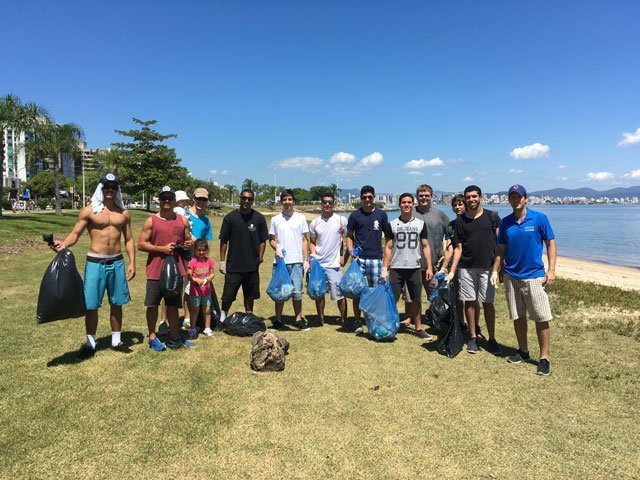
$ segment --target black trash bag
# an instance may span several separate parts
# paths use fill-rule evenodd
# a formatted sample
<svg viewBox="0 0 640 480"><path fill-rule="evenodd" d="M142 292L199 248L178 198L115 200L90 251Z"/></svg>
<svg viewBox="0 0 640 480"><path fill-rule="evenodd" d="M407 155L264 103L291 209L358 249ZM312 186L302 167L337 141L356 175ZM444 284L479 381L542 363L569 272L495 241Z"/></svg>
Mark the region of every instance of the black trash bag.
<svg viewBox="0 0 640 480"><path fill-rule="evenodd" d="M426 323L433 328L436 334L440 336L444 334L449 326L448 321L450 307L446 300L450 293L449 288L453 289L453 286L449 287L445 285L439 288L438 292L431 302L426 314Z"/></svg>
<svg viewBox="0 0 640 480"><path fill-rule="evenodd" d="M457 310L456 306L457 298L457 293L453 284L446 284L441 288L438 296L442 296L443 302L447 305L446 316L438 319L442 321L440 326L442 333L438 335L437 348L440 353L448 357L453 358L462 350L464 343L464 337L462 333L461 326L457 318Z"/></svg>
<svg viewBox="0 0 640 480"><path fill-rule="evenodd" d="M266 326L263 319L252 314L248 314L243 312L236 312L224 320L223 324L223 328L229 335L242 336L251 336L257 332L266 330Z"/></svg>
<svg viewBox="0 0 640 480"><path fill-rule="evenodd" d="M168 298L174 298L182 296L183 292L183 280L179 270L178 262L173 255L169 255L164 258L160 276L160 290L163 297Z"/></svg>
<svg viewBox="0 0 640 480"><path fill-rule="evenodd" d="M40 324L59 320L84 316L86 312L86 307L83 281L77 269L73 253L69 249L64 249L55 257L46 270L41 283L37 306L37 323Z"/></svg>

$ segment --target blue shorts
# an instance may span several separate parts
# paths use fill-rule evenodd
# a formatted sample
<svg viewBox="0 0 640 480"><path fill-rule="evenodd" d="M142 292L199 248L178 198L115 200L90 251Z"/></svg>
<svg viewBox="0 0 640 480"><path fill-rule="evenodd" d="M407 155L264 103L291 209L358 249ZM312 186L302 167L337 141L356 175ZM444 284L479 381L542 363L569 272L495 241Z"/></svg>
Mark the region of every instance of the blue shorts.
<svg viewBox="0 0 640 480"><path fill-rule="evenodd" d="M211 297L210 295L202 296L198 296L190 295L189 298L189 302L192 307L203 307L210 306L211 304Z"/></svg>
<svg viewBox="0 0 640 480"><path fill-rule="evenodd" d="M294 286L294 289L292 297L293 300L302 300L303 282L303 263L293 263L291 264L286 264L286 266ZM272 270L272 275L275 270L275 263Z"/></svg>
<svg viewBox="0 0 640 480"><path fill-rule="evenodd" d="M382 263L382 259L364 259L358 257L357 261L364 275L367 280L369 287L373 288L377 286L381 281Z"/></svg>
<svg viewBox="0 0 640 480"><path fill-rule="evenodd" d="M88 257L85 267L84 280L84 290L87 310L95 310L101 307L105 291L107 292L110 305L115 306L121 306L130 302L130 296L126 276L125 264L122 258L115 260L106 260L98 262L90 261L89 258L96 259L93 257Z"/></svg>

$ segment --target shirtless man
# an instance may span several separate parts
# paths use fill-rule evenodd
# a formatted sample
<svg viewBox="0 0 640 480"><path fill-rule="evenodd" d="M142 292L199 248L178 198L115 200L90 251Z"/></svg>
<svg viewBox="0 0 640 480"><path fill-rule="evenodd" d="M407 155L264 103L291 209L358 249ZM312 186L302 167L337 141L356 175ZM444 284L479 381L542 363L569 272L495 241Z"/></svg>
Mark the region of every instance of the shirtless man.
<svg viewBox="0 0 640 480"><path fill-rule="evenodd" d="M121 342L122 306L130 302L130 297L127 281L131 281L135 275L135 244L131 228L131 218L129 212L124 208L118 180L114 174L106 173L102 177L89 205L81 209L76 224L70 234L61 242L55 242L52 247L54 251L59 252L76 244L86 228L89 233L91 243L85 267L84 282L84 290L87 310L85 320L87 341L78 354L78 358L82 360L90 358L95 354L96 346L95 338L98 321L98 313L106 288L110 305L110 318L112 334L111 349L127 353L133 352ZM129 262L126 272L121 247L121 238L125 239L125 248Z"/></svg>

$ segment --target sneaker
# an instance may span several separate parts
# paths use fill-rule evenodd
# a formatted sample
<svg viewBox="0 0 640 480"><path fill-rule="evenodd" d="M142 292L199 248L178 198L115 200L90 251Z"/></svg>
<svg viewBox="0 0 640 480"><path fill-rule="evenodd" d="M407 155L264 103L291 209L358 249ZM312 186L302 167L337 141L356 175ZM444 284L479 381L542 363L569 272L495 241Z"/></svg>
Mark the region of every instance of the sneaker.
<svg viewBox="0 0 640 480"><path fill-rule="evenodd" d="M185 329L190 329L190 327L191 323L189 318L185 318L183 319L182 328Z"/></svg>
<svg viewBox="0 0 640 480"><path fill-rule="evenodd" d="M272 327L277 330L282 329L284 326L283 322L281 320L277 320L275 318L272 322Z"/></svg>
<svg viewBox="0 0 640 480"><path fill-rule="evenodd" d="M507 358L508 363L517 364L522 362L523 361L527 362L530 361L530 355L528 351L527 352L521 351L523 350L518 349L515 354Z"/></svg>
<svg viewBox="0 0 640 480"><path fill-rule="evenodd" d="M539 361L536 373L539 375L544 376L548 376L550 372L550 362L549 360L545 358L541 358Z"/></svg>
<svg viewBox="0 0 640 480"><path fill-rule="evenodd" d="M149 339L148 343L150 348L155 351L162 351L166 349L166 345L162 342L156 337L152 338L154 339Z"/></svg>
<svg viewBox="0 0 640 480"><path fill-rule="evenodd" d="M415 331L416 336L417 336L422 339L427 340L433 340L433 337L426 332L425 330L421 329Z"/></svg>
<svg viewBox="0 0 640 480"><path fill-rule="evenodd" d="M295 320L294 325L301 331L306 331L310 329L310 328L304 319L301 319L296 321Z"/></svg>
<svg viewBox="0 0 640 480"><path fill-rule="evenodd" d="M121 341L115 346L111 345L111 350L122 353L129 354L133 353L133 350L127 346Z"/></svg>
<svg viewBox="0 0 640 480"><path fill-rule="evenodd" d="M83 361L93 357L94 356L96 351L95 349L90 347L86 344L81 347L76 356L79 360Z"/></svg>
<svg viewBox="0 0 640 480"><path fill-rule="evenodd" d="M180 337L178 340L170 339L167 342L167 347L171 348L172 349L178 349L184 347L195 347L196 345L195 343L184 339L184 338Z"/></svg>
<svg viewBox="0 0 640 480"><path fill-rule="evenodd" d="M479 349L478 344L477 346L477 341L475 338L471 338L468 343L467 346L467 352L473 354L474 354L478 353Z"/></svg>
<svg viewBox="0 0 640 480"><path fill-rule="evenodd" d="M207 336L208 337L213 337L214 335L213 331L209 328L205 328L203 332L203 334Z"/></svg>
<svg viewBox="0 0 640 480"><path fill-rule="evenodd" d="M194 340L197 339L198 335L198 332L196 328L189 328L188 331L189 338L190 340Z"/></svg>
<svg viewBox="0 0 640 480"><path fill-rule="evenodd" d="M498 355L502 354L502 349L499 343L494 339L489 339L487 345L487 349L490 353L494 355Z"/></svg>
<svg viewBox="0 0 640 480"><path fill-rule="evenodd" d="M354 325L353 323L354 329L354 333L357 335L362 334L364 330L363 329L363 325L361 321L362 320L356 319L358 320L354 320Z"/></svg>

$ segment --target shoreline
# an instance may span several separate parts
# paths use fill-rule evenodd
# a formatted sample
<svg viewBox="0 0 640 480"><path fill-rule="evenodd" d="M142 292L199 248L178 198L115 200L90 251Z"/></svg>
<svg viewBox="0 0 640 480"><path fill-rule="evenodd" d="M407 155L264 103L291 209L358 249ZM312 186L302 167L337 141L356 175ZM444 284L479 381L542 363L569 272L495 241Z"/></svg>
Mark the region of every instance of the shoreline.
<svg viewBox="0 0 640 480"><path fill-rule="evenodd" d="M590 260L578 259L565 256L557 256L556 277L587 282L591 282L602 285L617 287L626 290L640 291L640 268L615 265L594 260ZM309 222L316 217L319 213L301 212ZM265 216L271 216L280 212L268 212ZM544 255L545 266L547 264L546 255Z"/></svg>

